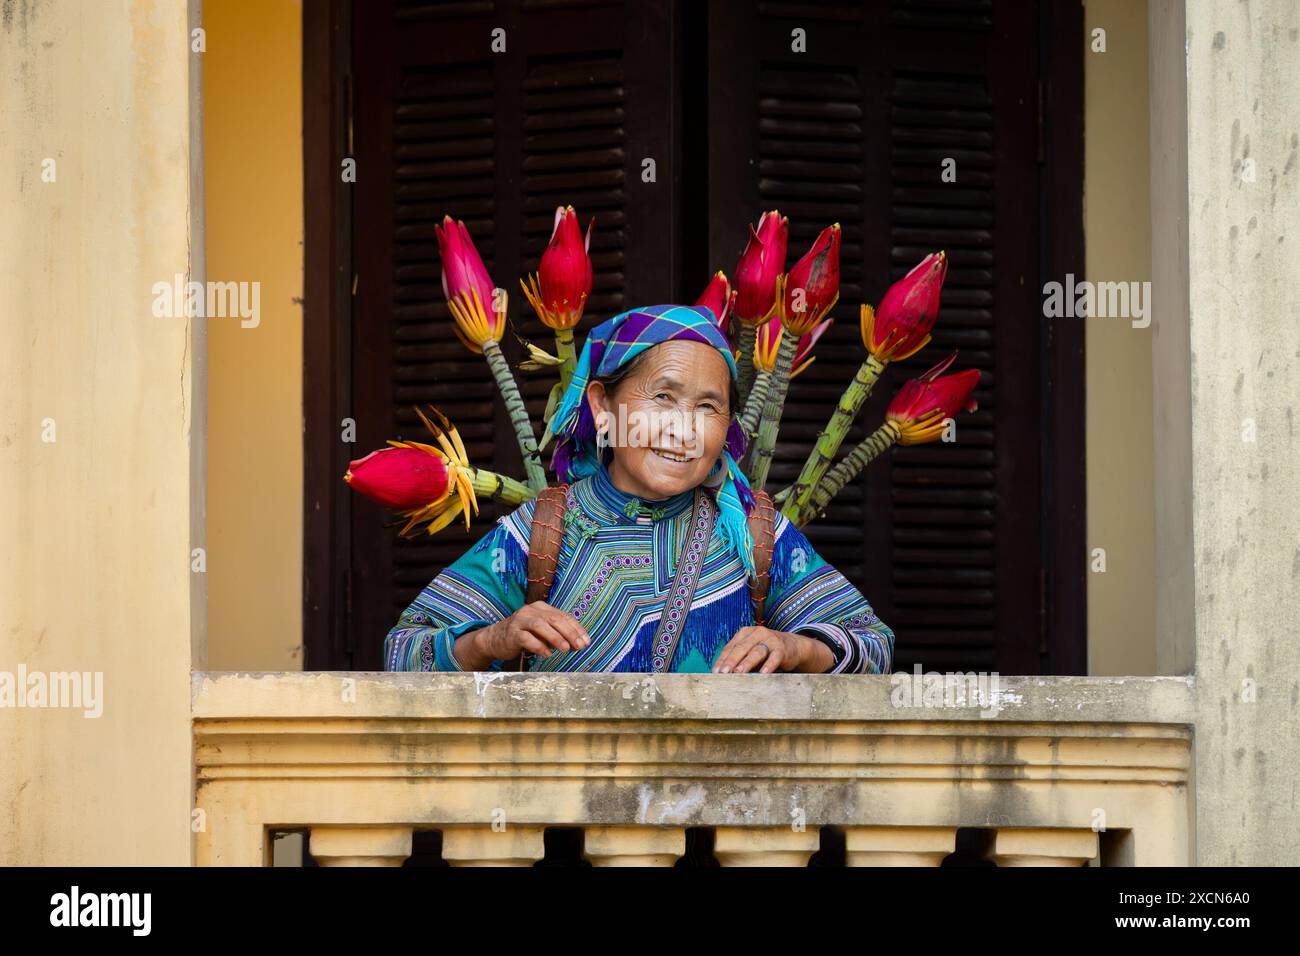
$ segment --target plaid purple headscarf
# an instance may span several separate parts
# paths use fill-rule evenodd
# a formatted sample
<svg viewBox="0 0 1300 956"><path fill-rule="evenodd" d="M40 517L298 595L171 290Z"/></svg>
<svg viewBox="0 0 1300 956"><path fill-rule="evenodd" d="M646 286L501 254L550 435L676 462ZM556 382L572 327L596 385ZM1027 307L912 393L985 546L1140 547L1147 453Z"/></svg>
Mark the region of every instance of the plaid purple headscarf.
<svg viewBox="0 0 1300 956"><path fill-rule="evenodd" d="M564 483L594 474L600 466L596 441L596 426L585 394L592 377L606 377L653 345L672 340L697 341L715 348L725 357L733 382L739 375L729 341L717 325L712 312L705 306L661 305L628 310L599 325L589 333L567 389L548 426L557 439L551 466ZM706 486L714 488L719 514L716 527L723 540L735 550L750 575L754 574L751 539L746 516L755 503L749 483L736 462L745 453L745 436L739 421L739 410L734 410L723 453L706 480Z"/></svg>

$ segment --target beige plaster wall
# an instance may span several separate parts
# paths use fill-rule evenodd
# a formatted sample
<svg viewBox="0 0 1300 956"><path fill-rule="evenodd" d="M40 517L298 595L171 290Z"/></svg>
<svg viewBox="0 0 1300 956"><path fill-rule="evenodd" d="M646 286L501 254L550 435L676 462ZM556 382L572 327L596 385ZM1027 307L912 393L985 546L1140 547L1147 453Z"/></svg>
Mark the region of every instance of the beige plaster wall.
<svg viewBox="0 0 1300 956"><path fill-rule="evenodd" d="M1196 748L1198 862L1205 865L1295 865L1300 857L1300 559L1300 310L1295 287L1300 264L1300 6L1290 0L1257 0L1249 4L1188 3L1186 10L1187 263L1191 364L1192 554L1196 596L1194 642L1198 705Z"/></svg>
<svg viewBox="0 0 1300 956"><path fill-rule="evenodd" d="M191 187L192 103L200 61L190 50L188 5L170 0L6 5L0 24L0 582L0 674L80 672L88 689L100 688L94 718L82 707L0 707L0 864L186 864L191 858L190 666L202 667L202 620L192 618L191 606L201 607L202 578L190 572L201 498L202 419L193 415L202 366L202 326L181 317L154 315L154 283L201 276L201 260L193 257L192 213L202 204Z"/></svg>

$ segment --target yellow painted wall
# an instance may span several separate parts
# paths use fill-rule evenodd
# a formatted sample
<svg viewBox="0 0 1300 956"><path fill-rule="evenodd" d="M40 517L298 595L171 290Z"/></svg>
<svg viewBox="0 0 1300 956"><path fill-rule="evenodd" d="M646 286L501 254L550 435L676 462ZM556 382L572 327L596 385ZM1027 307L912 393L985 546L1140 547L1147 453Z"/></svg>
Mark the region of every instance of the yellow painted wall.
<svg viewBox="0 0 1300 956"><path fill-rule="evenodd" d="M190 673L202 660L202 576L191 573L191 549L201 538L201 476L203 323L154 306L156 283L202 279L201 202L190 183L197 57L190 53L187 4L173 0L7 4L0 28L0 673L74 672L102 676L99 717L87 717L85 708L0 707L0 865L185 865L189 862L191 794Z"/></svg>
<svg viewBox="0 0 1300 956"><path fill-rule="evenodd" d="M301 0L205 0L203 21L206 32L204 113L208 275L214 281L260 281L260 322L230 318L209 321L208 450L208 588L209 665L210 669L290 670L302 667L302 338L303 236Z"/></svg>
<svg viewBox="0 0 1300 956"><path fill-rule="evenodd" d="M1087 549L1105 549L1106 572L1088 574L1089 673L1099 675L1147 675L1155 673L1155 594L1153 506L1152 327L1134 328L1128 319L1096 317L1086 320L1087 458ZM1145 0L1087 0L1085 10L1085 235L1088 278L1093 281L1147 281L1151 279L1148 102L1147 6ZM1106 52L1092 52L1092 30L1105 29Z"/></svg>

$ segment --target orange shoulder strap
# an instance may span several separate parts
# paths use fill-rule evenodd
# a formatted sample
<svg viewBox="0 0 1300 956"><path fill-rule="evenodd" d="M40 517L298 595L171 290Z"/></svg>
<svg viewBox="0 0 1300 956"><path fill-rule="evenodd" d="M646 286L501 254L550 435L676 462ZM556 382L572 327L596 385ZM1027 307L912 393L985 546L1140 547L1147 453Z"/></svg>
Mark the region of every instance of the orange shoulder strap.
<svg viewBox="0 0 1300 956"><path fill-rule="evenodd" d="M537 496L530 528L525 603L547 600L554 581L564 530L564 515L567 504L567 483L543 488ZM509 671L524 671L527 654L521 654L512 660L504 662L503 669Z"/></svg>
<svg viewBox="0 0 1300 956"><path fill-rule="evenodd" d="M564 514L567 504L567 483L543 488L538 494L531 524L528 563L526 603L545 600L549 595L554 579L564 532Z"/></svg>
<svg viewBox="0 0 1300 956"><path fill-rule="evenodd" d="M754 625L764 625L765 603L770 583L770 570L774 547L775 510L771 495L764 490L754 492L755 506L748 517L748 524L753 543L753 557L755 569L755 578L751 585L751 597L754 607Z"/></svg>

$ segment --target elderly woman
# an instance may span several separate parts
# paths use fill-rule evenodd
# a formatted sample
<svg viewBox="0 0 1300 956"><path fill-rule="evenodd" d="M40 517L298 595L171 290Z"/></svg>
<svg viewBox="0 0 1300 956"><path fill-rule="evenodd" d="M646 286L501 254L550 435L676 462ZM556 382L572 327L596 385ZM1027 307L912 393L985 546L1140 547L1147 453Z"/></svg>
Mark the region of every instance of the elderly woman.
<svg viewBox="0 0 1300 956"><path fill-rule="evenodd" d="M669 305L630 310L594 328L586 342L567 391L549 426L558 440L552 465L568 487L558 562L548 600L526 603L528 554L535 499L522 504L422 590L384 642L386 670L500 671L504 662L525 654L533 671L888 673L894 637L858 590L820 556L786 516L777 515L763 626L756 626L749 585L756 568L746 514L755 500L735 460L744 452L736 390L737 368L728 342L707 308Z"/></svg>

